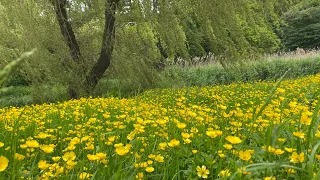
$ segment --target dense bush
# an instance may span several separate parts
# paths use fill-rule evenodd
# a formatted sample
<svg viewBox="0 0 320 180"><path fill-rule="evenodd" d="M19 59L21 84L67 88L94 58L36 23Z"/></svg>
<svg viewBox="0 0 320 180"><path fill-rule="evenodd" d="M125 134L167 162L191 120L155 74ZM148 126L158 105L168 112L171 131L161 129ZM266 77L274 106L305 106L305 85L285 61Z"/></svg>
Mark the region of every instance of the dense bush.
<svg viewBox="0 0 320 180"><path fill-rule="evenodd" d="M13 76L8 78L8 81L3 85L8 86L27 86L31 84L30 81L27 80L24 76L17 74Z"/></svg>
<svg viewBox="0 0 320 180"><path fill-rule="evenodd" d="M293 50L297 48L303 48L307 49L320 47L320 0L308 0L310 1L305 1L301 3L294 7L283 16L283 19L285 24L282 28L283 33L282 38L283 42L285 46L288 50Z"/></svg>

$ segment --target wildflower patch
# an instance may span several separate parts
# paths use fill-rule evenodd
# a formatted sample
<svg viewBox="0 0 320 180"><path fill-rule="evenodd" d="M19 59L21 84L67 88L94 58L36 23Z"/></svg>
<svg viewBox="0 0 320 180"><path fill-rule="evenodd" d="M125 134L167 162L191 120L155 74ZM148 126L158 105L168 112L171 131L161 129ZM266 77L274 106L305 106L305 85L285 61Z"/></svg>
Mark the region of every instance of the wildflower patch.
<svg viewBox="0 0 320 180"><path fill-rule="evenodd" d="M130 99L106 98L83 98L60 103L25 106L20 108L12 107L0 109L0 179L67 179L71 178L86 179L214 179L222 178L231 179L310 179L320 177L320 151L317 144L320 139L319 123L320 75L316 75L294 80L284 80L274 92L275 83L267 82L230 84L226 86L206 87L198 87L179 89L152 90Z"/></svg>

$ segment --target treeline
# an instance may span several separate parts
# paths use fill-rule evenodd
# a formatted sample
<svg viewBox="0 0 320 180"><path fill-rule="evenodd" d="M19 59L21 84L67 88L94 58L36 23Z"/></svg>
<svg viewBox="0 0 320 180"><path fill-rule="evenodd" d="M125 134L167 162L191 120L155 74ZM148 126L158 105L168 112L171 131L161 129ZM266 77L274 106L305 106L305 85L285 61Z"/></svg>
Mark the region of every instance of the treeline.
<svg viewBox="0 0 320 180"><path fill-rule="evenodd" d="M121 79L122 83L128 83L141 88L149 88L153 86L159 75L158 71L164 68L165 64L171 63L199 61L205 61L214 56L220 63L225 64L241 59L266 53L273 53L286 48L290 41L282 41L290 30L290 25L283 23L284 19L284 13L301 1L299 0L223 0L199 0L195 1L187 0L61 0L42 1L32 0L27 1L13 0L2 0L0 4L0 64L3 66L24 52L34 48L38 49L37 53L21 67L12 82L40 87L44 84L49 86L58 84L69 87L69 96L74 97L90 94L101 78L101 73L105 76ZM293 17L289 14L285 16L287 20Z"/></svg>

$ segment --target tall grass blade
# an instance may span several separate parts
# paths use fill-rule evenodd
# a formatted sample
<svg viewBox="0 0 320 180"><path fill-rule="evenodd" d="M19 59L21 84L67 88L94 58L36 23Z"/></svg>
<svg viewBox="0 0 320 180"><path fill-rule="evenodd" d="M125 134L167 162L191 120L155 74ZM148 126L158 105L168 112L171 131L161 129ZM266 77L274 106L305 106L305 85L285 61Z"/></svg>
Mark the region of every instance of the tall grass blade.
<svg viewBox="0 0 320 180"><path fill-rule="evenodd" d="M10 75L24 59L28 58L32 55L33 55L36 50L36 49L31 50L33 51L23 53L19 58L11 62L3 68L0 72L0 86L4 84L4 83L8 78Z"/></svg>

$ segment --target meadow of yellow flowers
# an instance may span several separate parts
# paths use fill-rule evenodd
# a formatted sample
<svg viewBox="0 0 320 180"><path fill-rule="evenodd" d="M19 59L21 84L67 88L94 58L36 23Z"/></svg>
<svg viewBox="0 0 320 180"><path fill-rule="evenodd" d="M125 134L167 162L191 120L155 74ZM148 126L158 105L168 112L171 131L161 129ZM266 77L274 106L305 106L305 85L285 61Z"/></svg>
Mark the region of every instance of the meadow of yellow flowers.
<svg viewBox="0 0 320 180"><path fill-rule="evenodd" d="M265 179L320 179L320 136L319 125L320 75L316 75L294 80L285 80L280 83L262 82L244 84L242 83L212 87L198 87L179 89L152 90L135 97L127 99L109 98L83 98L60 103L25 106L20 108L12 107L0 109L0 179L129 179Z"/></svg>

